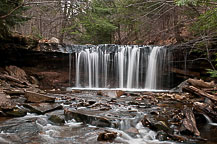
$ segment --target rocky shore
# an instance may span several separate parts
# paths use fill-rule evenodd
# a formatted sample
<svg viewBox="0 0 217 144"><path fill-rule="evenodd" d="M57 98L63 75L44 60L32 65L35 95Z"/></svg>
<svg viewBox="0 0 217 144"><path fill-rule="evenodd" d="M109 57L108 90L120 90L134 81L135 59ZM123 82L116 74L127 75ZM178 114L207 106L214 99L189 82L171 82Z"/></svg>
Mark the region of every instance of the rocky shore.
<svg viewBox="0 0 217 144"><path fill-rule="evenodd" d="M84 127L89 125L94 126L99 129L87 132L87 134L97 130L94 134L95 138L91 141L101 141L117 143L123 135L120 131L124 132L133 138L141 137L141 133L138 124L156 133L154 139L158 139L158 142L165 141L191 143L214 143L217 141L215 137L211 138L207 136L202 132L206 124L215 125L217 121L217 101L216 84L213 82L205 82L201 80L189 79L182 83L175 89L169 92L156 93L152 92L130 92L105 90L101 91L81 91L83 90L60 91L60 89L44 90L39 89L39 80L31 75L27 75L23 69L15 66L9 66L1 68L0 77L0 113L1 117L0 124L1 137L0 142L6 141L10 143L23 143L25 142L33 143L33 132L38 142L45 142L41 137L41 133L44 133L43 129L38 128L37 124L41 120L37 118L28 123L17 122L12 122L17 117L25 119L30 113L45 117L46 125L58 126L64 128L70 120L81 123ZM30 138L22 139L17 138L27 132ZM216 132L216 125L209 132ZM71 142L75 142L79 138L74 138ZM61 138L66 139L66 136L62 135ZM84 143L81 139L79 143ZM29 126L33 127L30 131ZM6 132L9 137L6 137ZM21 130L21 123L22 123L22 130ZM107 128L112 128L112 130Z"/></svg>

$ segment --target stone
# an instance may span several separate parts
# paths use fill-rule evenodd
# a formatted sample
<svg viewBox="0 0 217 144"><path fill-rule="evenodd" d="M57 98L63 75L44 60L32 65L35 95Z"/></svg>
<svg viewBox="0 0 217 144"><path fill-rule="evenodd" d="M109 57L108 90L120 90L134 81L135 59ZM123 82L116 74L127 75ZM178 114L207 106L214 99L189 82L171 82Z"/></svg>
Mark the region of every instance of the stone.
<svg viewBox="0 0 217 144"><path fill-rule="evenodd" d="M15 96L14 95L16 96L23 95L25 94L23 90L18 90L14 89L16 90L5 90L4 92L9 95L11 96Z"/></svg>
<svg viewBox="0 0 217 144"><path fill-rule="evenodd" d="M54 37L53 37L47 41L49 42L47 43L60 43L60 40Z"/></svg>
<svg viewBox="0 0 217 144"><path fill-rule="evenodd" d="M7 99L11 99L10 95L7 95L6 97Z"/></svg>
<svg viewBox="0 0 217 144"><path fill-rule="evenodd" d="M10 143L36 143L34 138L40 133L42 129L39 127L36 121L36 119L24 120L17 119L13 119L6 121L0 124L0 130L3 134L2 133L1 138L4 136L4 133L8 133L7 134L5 138L9 138L10 141L7 142L7 144ZM3 144L5 143L1 143L1 139L0 140L0 143ZM38 141L37 141L37 143L42 143ZM17 137L14 137L15 135ZM11 137L12 135L13 137Z"/></svg>
<svg viewBox="0 0 217 144"><path fill-rule="evenodd" d="M16 117L22 117L26 115L27 113L28 112L24 109L20 108L15 107L17 108L13 108L12 110L5 111L3 112L7 115L5 116Z"/></svg>
<svg viewBox="0 0 217 144"><path fill-rule="evenodd" d="M158 131L156 136L156 140L157 139L161 141L165 141L169 139L167 138L169 138L167 133L161 130L162 131Z"/></svg>
<svg viewBox="0 0 217 144"><path fill-rule="evenodd" d="M63 106L57 103L51 104L53 103L27 103L29 104L24 104L23 106L31 110L30 111L30 112L40 114L45 114L45 113L60 109L64 108L62 107Z"/></svg>
<svg viewBox="0 0 217 144"><path fill-rule="evenodd" d="M98 136L97 141L107 141L111 142L114 141L117 136L117 133L115 132L113 132L105 130L105 132L100 133Z"/></svg>
<svg viewBox="0 0 217 144"><path fill-rule="evenodd" d="M110 119L105 117L106 116L102 116L96 115L98 113L99 114L104 112L97 112L85 110L80 109L82 110L69 109L71 110L66 109L65 108L64 113L66 120L69 120L74 119L78 122L83 122L85 124L90 124L95 126L104 127L111 127L112 124Z"/></svg>
<svg viewBox="0 0 217 144"><path fill-rule="evenodd" d="M20 80L25 80L26 81L27 80L27 76L25 71L22 69L16 66L7 66L5 67L6 71L10 74L8 75L18 78Z"/></svg>
<svg viewBox="0 0 217 144"><path fill-rule="evenodd" d="M5 110L11 110L16 107L16 105L12 100L7 98L7 95L3 94L5 93L0 93L0 109Z"/></svg>
<svg viewBox="0 0 217 144"><path fill-rule="evenodd" d="M156 131L160 131L162 130L167 133L172 133L172 129L170 129L164 121L158 121L154 118L145 116L144 117L141 122L142 122L143 126L146 127L150 128L152 130Z"/></svg>
<svg viewBox="0 0 217 144"><path fill-rule="evenodd" d="M103 90L105 91L100 91L97 93L98 95L107 96L113 98L117 98L125 94L123 91L119 90Z"/></svg>
<svg viewBox="0 0 217 144"><path fill-rule="evenodd" d="M127 133L132 136L136 136L138 133L139 135L139 133L138 129L134 128L135 127L131 127L125 131L127 132Z"/></svg>
<svg viewBox="0 0 217 144"><path fill-rule="evenodd" d="M55 102L55 97L51 97L46 95L33 92L28 91L26 92L25 93L25 97L27 98L27 102L39 103L40 102L52 102L50 103Z"/></svg>
<svg viewBox="0 0 217 144"><path fill-rule="evenodd" d="M62 116L58 115L50 115L48 119L49 120L53 123L59 125L63 125L65 122L64 118Z"/></svg>
<svg viewBox="0 0 217 144"><path fill-rule="evenodd" d="M158 132L159 131L162 130L168 133L171 133L172 130L170 129L164 121L159 121L155 123L154 122L154 126Z"/></svg>

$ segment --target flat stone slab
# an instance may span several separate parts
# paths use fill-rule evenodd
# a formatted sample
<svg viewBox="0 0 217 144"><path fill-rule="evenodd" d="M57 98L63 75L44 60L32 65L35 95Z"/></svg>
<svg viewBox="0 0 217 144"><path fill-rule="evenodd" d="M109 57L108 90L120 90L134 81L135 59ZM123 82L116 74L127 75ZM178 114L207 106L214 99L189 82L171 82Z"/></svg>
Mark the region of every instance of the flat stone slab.
<svg viewBox="0 0 217 144"><path fill-rule="evenodd" d="M113 98L117 98L125 94L124 91L118 90L104 90L100 91L97 93L98 95L107 96Z"/></svg>
<svg viewBox="0 0 217 144"><path fill-rule="evenodd" d="M33 113L41 114L45 114L45 113L60 109L64 108L62 107L63 106L57 103L52 104L50 103L27 103L29 104L24 104L23 106L29 109L31 109L29 110Z"/></svg>
<svg viewBox="0 0 217 144"><path fill-rule="evenodd" d="M26 97L28 102L38 103L43 102L55 102L55 97L48 96L46 95L33 92L28 91L26 92L25 93L25 97Z"/></svg>
<svg viewBox="0 0 217 144"><path fill-rule="evenodd" d="M111 127L116 128L127 129L128 125L131 127L131 124L134 125L135 121L139 121L143 116L142 114L140 118L140 113L138 112L119 109L115 109L115 112L113 109L107 110L99 110L88 108L81 108L79 109L72 108L68 109L65 109L64 111L65 119L68 120L74 119L78 122L83 122L84 124L88 124L101 127Z"/></svg>

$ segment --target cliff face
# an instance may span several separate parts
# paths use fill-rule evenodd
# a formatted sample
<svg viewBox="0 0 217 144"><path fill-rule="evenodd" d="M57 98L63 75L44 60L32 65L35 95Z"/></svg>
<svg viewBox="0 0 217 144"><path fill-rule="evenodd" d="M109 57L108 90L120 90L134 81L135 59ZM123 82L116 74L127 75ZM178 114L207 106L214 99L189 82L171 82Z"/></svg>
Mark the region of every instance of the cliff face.
<svg viewBox="0 0 217 144"><path fill-rule="evenodd" d="M6 42L1 42L0 51L0 66L3 70L7 66L13 65L21 68L26 71L27 74L34 77L39 80L40 89L41 88L45 89L67 87L69 86L69 54L65 52L63 48L67 48L67 46L63 44L62 45L53 43L54 44L48 43L40 43L40 44L35 41L31 39L19 37L13 40ZM171 50L171 56L170 63L171 63L169 71L171 77L169 82L165 81L164 83L170 83L169 85L172 87L177 85L184 80L190 77L203 78L207 76L206 72L206 68L210 68L209 64L205 61L193 61L189 60L197 57L197 55L193 54L186 56L186 52L181 49L172 50L172 47L167 49ZM72 78L70 86L75 86L75 55L73 52L72 57L71 78ZM186 59L191 61L185 61Z"/></svg>
<svg viewBox="0 0 217 144"><path fill-rule="evenodd" d="M12 39L12 38L7 41L1 41L0 44L0 67L4 70L6 66L14 65L15 66L22 68L27 74L35 77L39 80L40 84L40 88L45 88L43 89L49 88L64 87L68 86L68 54L59 52L56 52L57 45L55 44L46 44L42 45L38 44L37 40L25 38L20 36Z"/></svg>

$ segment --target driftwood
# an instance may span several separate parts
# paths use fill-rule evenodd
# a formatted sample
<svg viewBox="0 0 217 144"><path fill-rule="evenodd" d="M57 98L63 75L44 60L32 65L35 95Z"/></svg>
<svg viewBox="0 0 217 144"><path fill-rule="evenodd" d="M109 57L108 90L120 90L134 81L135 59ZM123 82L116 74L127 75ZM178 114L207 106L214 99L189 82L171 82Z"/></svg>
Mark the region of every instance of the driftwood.
<svg viewBox="0 0 217 144"><path fill-rule="evenodd" d="M198 111L200 113L208 115L210 118L216 122L217 120L217 113L213 108L212 106L206 103L200 102L194 102L193 107L194 105L194 110Z"/></svg>
<svg viewBox="0 0 217 144"><path fill-rule="evenodd" d="M193 86L200 88L214 88L215 86L215 85L214 81L210 82L204 82L204 81L200 79L201 80L192 79L188 79L187 82Z"/></svg>
<svg viewBox="0 0 217 144"><path fill-rule="evenodd" d="M208 93L193 86L186 86L188 87L184 87L184 91L185 90L191 93L199 96L208 98L216 102L217 102L217 96L213 95Z"/></svg>
<svg viewBox="0 0 217 144"><path fill-rule="evenodd" d="M184 111L185 117L183 121L183 123L181 129L180 128L181 133L188 134L189 132L195 135L196 136L200 136L200 133L198 129L197 129L195 117L192 110L189 108L185 108Z"/></svg>

